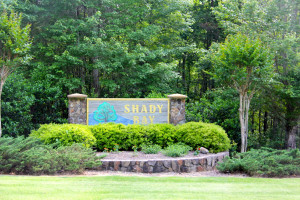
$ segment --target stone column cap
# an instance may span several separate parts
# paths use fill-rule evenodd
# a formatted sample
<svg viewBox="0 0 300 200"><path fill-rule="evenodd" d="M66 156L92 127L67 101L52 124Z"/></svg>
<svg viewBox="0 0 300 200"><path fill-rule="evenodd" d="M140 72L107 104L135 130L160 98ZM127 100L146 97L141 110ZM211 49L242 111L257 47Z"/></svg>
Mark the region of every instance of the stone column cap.
<svg viewBox="0 0 300 200"><path fill-rule="evenodd" d="M188 97L186 95L178 94L172 94L168 95L168 98L175 99L185 99Z"/></svg>
<svg viewBox="0 0 300 200"><path fill-rule="evenodd" d="M87 98L87 95L83 94L75 93L73 94L71 94L66 97L70 98Z"/></svg>

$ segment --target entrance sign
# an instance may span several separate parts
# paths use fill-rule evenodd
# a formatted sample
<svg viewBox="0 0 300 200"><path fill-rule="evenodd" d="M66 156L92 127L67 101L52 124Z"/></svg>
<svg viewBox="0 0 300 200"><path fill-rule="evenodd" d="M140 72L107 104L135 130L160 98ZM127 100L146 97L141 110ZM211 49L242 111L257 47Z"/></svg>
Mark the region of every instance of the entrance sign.
<svg viewBox="0 0 300 200"><path fill-rule="evenodd" d="M87 98L87 125L95 125L101 123L113 122L117 123L121 123L126 125L131 124L145 124L165 123L169 123L169 117L170 103L168 98L136 98L132 99L126 98Z"/></svg>

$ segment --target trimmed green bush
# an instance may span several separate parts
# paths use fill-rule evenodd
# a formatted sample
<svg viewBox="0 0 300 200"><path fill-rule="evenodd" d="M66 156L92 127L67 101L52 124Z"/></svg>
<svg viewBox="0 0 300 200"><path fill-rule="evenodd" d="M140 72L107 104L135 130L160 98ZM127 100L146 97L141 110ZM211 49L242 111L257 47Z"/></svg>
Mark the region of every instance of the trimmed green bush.
<svg viewBox="0 0 300 200"><path fill-rule="evenodd" d="M141 146L142 150L141 151L146 154L156 154L160 151L162 150L161 146L157 145L158 144L153 145L149 145L143 144Z"/></svg>
<svg viewBox="0 0 300 200"><path fill-rule="evenodd" d="M297 149L289 151L290 150L277 150L269 148L262 148L257 150L251 150L244 153L240 153L236 155L232 158L226 157L223 161L217 168L219 171L226 173L233 173L240 172L245 173L251 176L255 176L280 177L290 175L300 175L300 151Z"/></svg>
<svg viewBox="0 0 300 200"><path fill-rule="evenodd" d="M25 139L22 136L17 138L0 138L0 173L30 174L52 174L68 172L77 173L83 172L84 169L89 168L95 168L101 166L100 157L96 156L95 152L92 150L83 146L82 144L74 144L71 146L61 146L56 149L52 147L55 145L47 145L43 144L41 140L36 138L29 137Z"/></svg>
<svg viewBox="0 0 300 200"><path fill-rule="evenodd" d="M142 144L156 144L162 147L165 147L178 141L175 132L176 128L174 125L168 124L154 124L145 126L143 125L127 125L111 123L107 123L105 124L101 124L90 126L92 132L97 140L96 145L99 150L103 150L105 148L112 149L115 144L119 144L121 150L131 150L132 146L136 146L140 149Z"/></svg>
<svg viewBox="0 0 300 200"><path fill-rule="evenodd" d="M209 123L197 122L188 122L190 123L183 124L177 127L176 134L177 136L179 141L188 145L192 147L193 148L202 147L200 146L207 148L210 152L215 153L228 150L230 147L230 141L228 137L223 128L217 125Z"/></svg>
<svg viewBox="0 0 300 200"><path fill-rule="evenodd" d="M31 132L30 136L41 139L45 144L51 144L59 142L62 146L66 146L71 145L75 143L81 143L86 147L91 147L95 145L96 141L96 139L92 133L89 127L85 125L71 124L44 124L37 130Z"/></svg>
<svg viewBox="0 0 300 200"><path fill-rule="evenodd" d="M135 125L130 125L126 126L122 124L111 123L107 123L105 124L101 124L95 125L90 127L92 132L95 137L97 141L96 146L99 150L103 150L105 148L112 149L116 145L114 144L119 144L119 148L122 150L131 150L132 146L135 146L140 147L141 144L144 143L144 138L143 136L145 132L145 126Z"/></svg>
<svg viewBox="0 0 300 200"><path fill-rule="evenodd" d="M171 124L149 124L151 125L147 125L146 128L145 138L147 142L152 144L156 144L163 148L167 147L169 145L180 141L177 140L176 132L177 126L175 126Z"/></svg>
<svg viewBox="0 0 300 200"><path fill-rule="evenodd" d="M174 144L170 145L162 151L163 154L170 157L180 157L186 155L191 149L192 151L192 147L189 146L181 143L177 143L179 144Z"/></svg>
<svg viewBox="0 0 300 200"><path fill-rule="evenodd" d="M153 124L145 126L146 125L127 125L112 123L99 124L93 126L70 124L50 124L42 125L39 130L31 132L31 136L39 138L47 144L50 144L58 142L63 146L70 145L74 143L82 143L87 147L91 147L95 145L97 149L103 151L105 147L112 150L117 143L120 150L131 150L133 145L140 149L142 144L148 144L159 145L162 149L172 144L179 143L184 143L194 148L201 146L207 148L211 152L227 151L230 147L230 142L225 132L221 127L214 124L199 122L191 122L189 123L175 126L171 124Z"/></svg>

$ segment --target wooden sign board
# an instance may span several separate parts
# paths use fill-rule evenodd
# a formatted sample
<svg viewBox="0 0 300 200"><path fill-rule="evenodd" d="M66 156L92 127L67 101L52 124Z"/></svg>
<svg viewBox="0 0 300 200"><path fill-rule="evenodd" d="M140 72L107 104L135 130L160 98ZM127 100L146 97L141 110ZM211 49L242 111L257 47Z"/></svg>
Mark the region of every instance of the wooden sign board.
<svg viewBox="0 0 300 200"><path fill-rule="evenodd" d="M145 124L165 123L169 123L169 99L156 99L138 98L131 99L123 98L87 98L87 125L95 125L101 123L113 122L117 123L121 123L126 125L131 124Z"/></svg>

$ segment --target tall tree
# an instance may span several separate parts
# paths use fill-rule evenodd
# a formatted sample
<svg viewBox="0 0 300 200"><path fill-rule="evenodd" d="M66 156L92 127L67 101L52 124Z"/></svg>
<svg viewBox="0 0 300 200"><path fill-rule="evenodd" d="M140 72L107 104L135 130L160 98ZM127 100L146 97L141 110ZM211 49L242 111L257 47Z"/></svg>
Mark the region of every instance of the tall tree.
<svg viewBox="0 0 300 200"><path fill-rule="evenodd" d="M220 24L227 33L234 33L241 32L248 35L255 35L261 39L265 45L269 47L274 55L274 69L277 74L274 78L282 85L267 87L264 93L260 97L267 99L268 107L272 121L276 121L273 129L276 130L281 127L284 127L286 144L286 148L296 148L296 142L297 124L299 124L300 108L300 86L298 78L299 74L299 62L300 58L299 51L299 36L300 28L299 23L300 17L299 13L300 5L300 1L294 0L274 0L270 1L264 0L222 0L218 6L213 10Z"/></svg>
<svg viewBox="0 0 300 200"><path fill-rule="evenodd" d="M25 63L31 58L26 54L29 50L31 44L30 35L29 36L30 30L30 26L28 25L22 29L21 24L22 16L18 14L11 10L11 13L3 12L0 17L0 138L2 134L1 119L1 97L3 86L8 76L21 64Z"/></svg>
<svg viewBox="0 0 300 200"><path fill-rule="evenodd" d="M247 36L240 33L236 35L229 35L226 39L224 43L220 45L219 50L216 54L215 59L216 60L215 67L215 73L217 80L218 80L235 88L239 93L240 99L239 116L241 128L241 152L246 152L247 148L248 127L250 102L253 96L258 89L260 84L266 83L270 80L272 71L272 64L270 55L268 49L263 46L260 40L249 39Z"/></svg>

